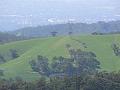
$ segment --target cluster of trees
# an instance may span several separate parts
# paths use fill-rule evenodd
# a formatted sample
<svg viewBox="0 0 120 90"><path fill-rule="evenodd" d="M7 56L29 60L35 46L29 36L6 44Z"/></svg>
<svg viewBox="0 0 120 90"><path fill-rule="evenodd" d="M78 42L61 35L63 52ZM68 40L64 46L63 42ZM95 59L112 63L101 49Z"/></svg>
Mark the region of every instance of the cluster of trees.
<svg viewBox="0 0 120 90"><path fill-rule="evenodd" d="M115 44L112 44L112 48L114 52L114 53L116 56L120 56L120 49L117 44L113 43Z"/></svg>
<svg viewBox="0 0 120 90"><path fill-rule="evenodd" d="M10 57L10 59L14 59L18 57L19 57L18 51L14 49L10 49L9 51ZM2 64L8 61L6 57L5 59L6 56L2 54L0 54L0 64Z"/></svg>
<svg viewBox="0 0 120 90"><path fill-rule="evenodd" d="M4 76L4 70L0 69L0 76Z"/></svg>
<svg viewBox="0 0 120 90"><path fill-rule="evenodd" d="M20 37L16 36L17 35L13 35L6 33L0 32L0 44L1 44L13 41L22 40L24 38Z"/></svg>
<svg viewBox="0 0 120 90"><path fill-rule="evenodd" d="M3 55L0 54L0 64L7 62L6 61L6 60Z"/></svg>
<svg viewBox="0 0 120 90"><path fill-rule="evenodd" d="M10 52L12 59L18 58L19 56L18 52L16 52L18 51L14 49L10 49Z"/></svg>
<svg viewBox="0 0 120 90"><path fill-rule="evenodd" d="M17 58L18 56L19 58L19 55L17 51L17 50L14 49L10 49L10 57L13 59ZM0 55L0 64L2 64L8 61L5 57L5 55L4 57L1 53ZM0 76L4 76L4 70L1 70L0 68ZM1 90L1 89L0 88L0 90Z"/></svg>
<svg viewBox="0 0 120 90"><path fill-rule="evenodd" d="M92 35L105 35L105 33L93 32Z"/></svg>
<svg viewBox="0 0 120 90"><path fill-rule="evenodd" d="M11 79L7 80L3 79L0 80L0 90L120 90L120 73L116 73L114 72L110 73L106 72L101 72L97 73L91 76L92 75L82 76L75 75L71 77L68 77L66 76L62 78L58 77L51 77L49 80L42 77L38 80L33 82L27 82L21 79L22 78Z"/></svg>
<svg viewBox="0 0 120 90"><path fill-rule="evenodd" d="M81 75L83 76L89 74L87 75L91 75L99 71L97 70L100 69L100 62L96 59L96 55L92 52L88 52L79 50L80 49L74 50L76 49L73 49L69 50L69 52L71 57L69 58L61 57L63 56L57 57L55 57L51 60L54 62L50 63L49 62L50 60L46 57L41 56L39 55L37 56L37 60L33 60L30 62L31 66L34 71L39 73L39 74L44 76L51 77L57 76L59 77L70 76L70 77L74 75Z"/></svg>

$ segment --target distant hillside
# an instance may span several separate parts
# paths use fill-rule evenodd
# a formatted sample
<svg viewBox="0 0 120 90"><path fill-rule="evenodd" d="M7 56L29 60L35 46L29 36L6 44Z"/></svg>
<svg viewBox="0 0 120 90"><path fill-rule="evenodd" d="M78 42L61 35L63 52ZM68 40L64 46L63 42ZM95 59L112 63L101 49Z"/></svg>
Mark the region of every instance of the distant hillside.
<svg viewBox="0 0 120 90"><path fill-rule="evenodd" d="M99 22L90 24L82 23L68 23L64 24L50 25L42 26L32 27L28 27L13 31L14 32L8 32L10 33L18 36L31 37L42 37L51 36L51 32L57 32L57 35L66 35L70 32L72 32L72 34L89 34L95 32L104 33L119 32L120 32L120 21L112 21L110 22Z"/></svg>
<svg viewBox="0 0 120 90"><path fill-rule="evenodd" d="M22 38L23 37L19 37L15 35L10 35L12 34L0 32L0 43L4 43L14 41L21 40Z"/></svg>

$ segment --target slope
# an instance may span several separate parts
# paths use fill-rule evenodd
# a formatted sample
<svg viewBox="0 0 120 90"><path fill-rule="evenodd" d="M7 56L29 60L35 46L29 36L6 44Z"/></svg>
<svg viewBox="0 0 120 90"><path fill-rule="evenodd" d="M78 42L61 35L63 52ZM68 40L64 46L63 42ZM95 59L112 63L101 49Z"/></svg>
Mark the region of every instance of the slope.
<svg viewBox="0 0 120 90"><path fill-rule="evenodd" d="M37 73L33 72L29 64L29 60L30 61L36 57L37 55L41 55L46 56L49 58L50 58L50 62L52 62L51 59L52 57L57 56L63 56L68 57L68 52L65 46L66 44L70 44L73 46L71 47L79 48L79 47L83 49L88 51L92 51L95 53L96 53L98 59L101 63L101 69L103 70L112 71L116 71L120 70L120 57L115 56L111 47L111 45L115 40L118 44L120 41L120 35L114 35L94 36L90 35L88 36L72 36L72 38L79 40L84 43L86 43L87 47L88 48L83 48L81 44L80 44L74 40L72 40L69 36L61 37L57 37L51 38L53 37L46 38L36 39L21 41L16 42L12 43L9 43L4 45L0 45L0 53L7 52L12 48L18 49L20 57L16 58L17 59L11 60L9 61L4 64L0 65L0 69L3 69L5 72L5 76L3 77L8 78L15 77L19 76L26 80L34 80L39 78L41 76Z"/></svg>

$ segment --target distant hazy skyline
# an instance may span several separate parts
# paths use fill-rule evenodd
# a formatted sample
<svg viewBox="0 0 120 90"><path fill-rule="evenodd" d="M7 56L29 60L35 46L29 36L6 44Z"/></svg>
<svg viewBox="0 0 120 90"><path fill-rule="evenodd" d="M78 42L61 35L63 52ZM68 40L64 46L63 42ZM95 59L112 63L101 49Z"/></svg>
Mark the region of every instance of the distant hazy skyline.
<svg viewBox="0 0 120 90"><path fill-rule="evenodd" d="M120 0L1 0L0 3L0 30L4 31L5 30L13 30L17 28L29 26L42 25L49 24L62 23L67 22L70 20L74 22L90 22L88 23L99 21L107 21L116 20L120 20Z"/></svg>

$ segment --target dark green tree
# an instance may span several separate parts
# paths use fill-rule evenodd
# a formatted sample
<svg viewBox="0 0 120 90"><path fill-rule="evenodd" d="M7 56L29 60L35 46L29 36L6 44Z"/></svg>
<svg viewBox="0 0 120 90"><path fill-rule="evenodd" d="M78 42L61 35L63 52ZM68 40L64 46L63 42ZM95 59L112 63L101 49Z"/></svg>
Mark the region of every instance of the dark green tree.
<svg viewBox="0 0 120 90"><path fill-rule="evenodd" d="M5 57L4 59L3 55L0 54L0 64L4 63L5 61L6 63Z"/></svg>
<svg viewBox="0 0 120 90"><path fill-rule="evenodd" d="M10 49L11 57L14 59L19 57L19 55L17 51L18 50L12 49Z"/></svg>
<svg viewBox="0 0 120 90"><path fill-rule="evenodd" d="M42 75L48 76L48 78L51 72L50 68L49 67L48 58L38 55L37 58L37 60L33 60L30 62L32 69Z"/></svg>
<svg viewBox="0 0 120 90"><path fill-rule="evenodd" d="M54 31L50 33L52 34L51 35L54 37L56 36L58 32Z"/></svg>

